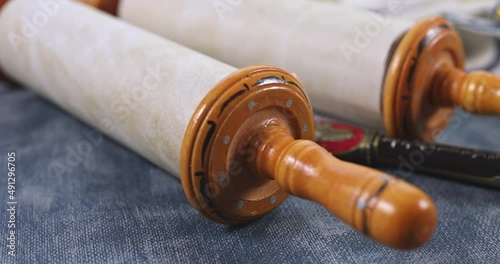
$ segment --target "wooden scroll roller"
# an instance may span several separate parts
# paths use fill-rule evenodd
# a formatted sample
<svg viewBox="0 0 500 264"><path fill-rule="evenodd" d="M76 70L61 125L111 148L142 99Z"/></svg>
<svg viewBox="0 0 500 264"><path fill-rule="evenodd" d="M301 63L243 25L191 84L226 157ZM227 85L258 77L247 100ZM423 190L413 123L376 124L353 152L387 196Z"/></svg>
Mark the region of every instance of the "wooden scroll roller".
<svg viewBox="0 0 500 264"><path fill-rule="evenodd" d="M285 200L288 193L317 202L357 230L388 246L404 249L414 248L426 242L434 231L437 215L435 206L428 196L414 186L375 170L340 161L312 141L314 134L314 121L311 106L299 80L291 74L278 68L266 66L247 67L239 70L78 3L50 1L14 0L4 5L0 14L0 36L22 36L26 27L24 18L43 17L44 10L51 10L46 23L39 24L38 31L25 42L11 42L6 38L0 38L0 65L7 74L78 117L180 178L185 192L192 205L201 213L212 220L226 224L240 224L254 220L270 212ZM51 3L50 7L39 7L40 3Z"/></svg>
<svg viewBox="0 0 500 264"><path fill-rule="evenodd" d="M395 137L430 139L444 128L456 104L469 112L481 114L500 114L500 78L485 72L464 73L464 51L461 40L450 24L444 18L430 18L414 25L409 21L395 19L393 15L408 7L401 3L390 3L385 11L380 15L317 0L294 0L210 1L188 0L120 0L114 11L122 18L213 57L237 67L250 64L273 64L297 73L307 88L313 105L318 110L357 124L382 130ZM100 5L108 1L100 0Z"/></svg>

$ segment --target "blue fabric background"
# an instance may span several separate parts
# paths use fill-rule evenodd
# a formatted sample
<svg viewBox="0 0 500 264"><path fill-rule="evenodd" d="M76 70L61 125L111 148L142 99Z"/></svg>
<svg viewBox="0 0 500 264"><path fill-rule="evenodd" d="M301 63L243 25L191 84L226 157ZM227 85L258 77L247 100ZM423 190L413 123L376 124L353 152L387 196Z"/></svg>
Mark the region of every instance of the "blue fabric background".
<svg viewBox="0 0 500 264"><path fill-rule="evenodd" d="M55 162L63 162L70 148L76 150L81 142L88 141L83 132L89 127L27 90L0 85L0 238L0 262L5 263L147 263L248 263L379 263L499 263L500 256L500 192L442 180L429 176L416 174L406 178L427 192L436 202L439 212L439 223L435 235L427 245L414 251L406 252L389 249L373 242L354 231L316 204L293 197L272 213L252 224L237 228L220 225L209 221L193 210L183 193L180 181L108 138L93 146L89 154L82 157L81 162L62 175L53 174L48 167ZM460 111L442 139L447 143L500 151L500 118L473 117ZM7 255L6 241L7 231L7 151L17 151L18 250L16 259ZM396 170L387 170L394 175Z"/></svg>

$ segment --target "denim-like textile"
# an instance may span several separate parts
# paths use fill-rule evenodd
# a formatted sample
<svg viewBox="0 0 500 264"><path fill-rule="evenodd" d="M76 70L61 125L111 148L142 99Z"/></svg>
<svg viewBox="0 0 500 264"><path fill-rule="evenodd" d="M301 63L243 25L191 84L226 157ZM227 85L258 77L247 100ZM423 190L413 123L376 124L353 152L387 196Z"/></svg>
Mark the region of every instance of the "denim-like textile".
<svg viewBox="0 0 500 264"><path fill-rule="evenodd" d="M192 208L183 193L180 181L124 147L107 138L92 141L85 135L91 128L28 90L0 85L0 263L126 263L379 263L500 263L500 192L439 179L425 175L413 175L406 178L427 192L436 202L439 212L439 223L435 235L427 245L416 250L407 252L393 250L377 244L357 233L314 203L292 197L276 210L255 223L237 228L216 224L204 218ZM447 143L500 151L500 118L474 117L460 111L441 138ZM7 234L8 230L7 155L9 151L16 151L17 193L17 254L15 258L7 255ZM53 164L64 164L65 170L54 170ZM387 170L394 175L398 170Z"/></svg>

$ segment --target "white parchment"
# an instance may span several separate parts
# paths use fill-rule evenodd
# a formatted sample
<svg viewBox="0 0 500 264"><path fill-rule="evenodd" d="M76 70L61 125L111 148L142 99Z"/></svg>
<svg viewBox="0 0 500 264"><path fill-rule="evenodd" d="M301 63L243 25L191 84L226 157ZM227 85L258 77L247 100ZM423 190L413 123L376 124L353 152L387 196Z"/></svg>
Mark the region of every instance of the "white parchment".
<svg viewBox="0 0 500 264"><path fill-rule="evenodd" d="M400 12L400 7L389 7L386 13L380 15L336 5L325 1L301 0L253 0L249 1L227 0L121 0L118 13L122 18L236 67L241 67L253 64L268 64L277 66L297 74L308 93L315 109L335 116L341 119L383 130L382 110L381 101L385 70L391 47L394 43L413 23L400 20L396 20L391 13Z"/></svg>
<svg viewBox="0 0 500 264"><path fill-rule="evenodd" d="M0 38L0 67L5 73L91 125L100 129L118 141L177 176L179 172L180 150L185 130L196 108L208 91L236 69L205 56L81 4L67 1L47 1L17 0L8 2L0 12L0 36L8 36Z"/></svg>

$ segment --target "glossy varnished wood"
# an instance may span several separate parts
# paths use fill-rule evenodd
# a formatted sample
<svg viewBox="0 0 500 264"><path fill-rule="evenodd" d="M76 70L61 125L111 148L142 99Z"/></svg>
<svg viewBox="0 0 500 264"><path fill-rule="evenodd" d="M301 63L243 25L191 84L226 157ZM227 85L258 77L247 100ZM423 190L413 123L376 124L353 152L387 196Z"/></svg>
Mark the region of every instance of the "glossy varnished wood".
<svg viewBox="0 0 500 264"><path fill-rule="evenodd" d="M280 127L269 127L262 131L253 143L258 152L255 167L259 169L260 175L276 180L278 184L290 193L303 198L317 202L357 230L377 241L394 248L409 249L417 247L423 244L430 238L434 231L437 219L437 211L432 201L425 193L405 182L373 169L338 160L327 151L313 142L306 140L296 140Z"/></svg>
<svg viewBox="0 0 500 264"><path fill-rule="evenodd" d="M271 211L285 199L287 193L317 202L357 230L388 246L403 249L415 248L426 242L434 232L437 220L436 208L430 198L416 187L378 171L338 160L323 148L311 141L314 135L312 110L298 80L287 72L271 67L250 68L237 72L218 85L199 107L199 113L194 116L185 138L182 156L191 157L182 160L182 180L185 191L193 205L206 216L213 220L227 224L237 224L251 221ZM222 105L226 110L219 114Z"/></svg>
<svg viewBox="0 0 500 264"><path fill-rule="evenodd" d="M101 10L111 14L116 15L117 13L118 8L119 0L78 0L84 3L88 4Z"/></svg>
<svg viewBox="0 0 500 264"><path fill-rule="evenodd" d="M446 125L453 112L454 106L459 106L472 113L485 114L500 114L500 78L487 72L480 72L464 73L464 67L465 61L463 44L457 32L448 21L440 17L433 17L421 21L405 34L396 47L388 67L385 85L383 108L385 126L390 135L394 137L415 138L429 140L435 137Z"/></svg>
<svg viewBox="0 0 500 264"><path fill-rule="evenodd" d="M220 82L201 102L185 133L181 154L181 178L185 192L194 207L204 215L215 221L226 224L240 224L254 220L270 212L286 199L287 193L273 180L258 176L255 166L250 162L255 159L256 151L250 144L252 138L257 134L253 132L269 125L275 125L284 129L295 138L314 140L313 130L314 124L312 109L299 81L289 73L278 68L266 66L255 66L241 69Z"/></svg>
<svg viewBox="0 0 500 264"><path fill-rule="evenodd" d="M406 33L396 47L388 67L385 83L385 89L383 97L383 111L385 127L389 135L393 137L410 138L419 138L425 140L431 140L447 125L448 119L453 115L453 106L442 106L434 102L432 96L433 81L436 74L445 63L463 69L465 61L462 43L457 33L445 19L438 17L422 20Z"/></svg>
<svg viewBox="0 0 500 264"><path fill-rule="evenodd" d="M278 68L267 66L252 66L235 72L219 82L214 88L207 93L192 116L182 139L176 136L175 140L183 140L180 155L180 173L184 190L192 205L205 216L217 222L228 224L240 224L254 220L270 212L286 199L288 193L318 202L347 223L370 237L388 246L404 249L414 248L426 242L434 231L437 215L435 207L429 197L415 187L391 177L381 172L356 165L339 161L314 142L314 122L312 108L302 86L296 76ZM102 9L99 1L89 1ZM181 85L175 89L183 89Z"/></svg>
<svg viewBox="0 0 500 264"><path fill-rule="evenodd" d="M500 115L500 77L485 71L478 71L466 73L462 70L448 64L442 66L436 74L433 86L433 90L434 94L433 98L437 104L444 106L451 106L458 105L467 111L478 114Z"/></svg>

